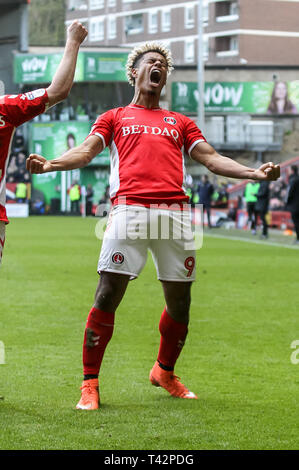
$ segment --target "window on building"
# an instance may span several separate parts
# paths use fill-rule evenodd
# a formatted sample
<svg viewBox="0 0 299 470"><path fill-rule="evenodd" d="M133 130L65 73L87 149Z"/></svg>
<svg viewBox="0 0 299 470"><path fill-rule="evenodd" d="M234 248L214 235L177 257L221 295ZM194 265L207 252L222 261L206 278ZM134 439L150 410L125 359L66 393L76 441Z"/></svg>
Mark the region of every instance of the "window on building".
<svg viewBox="0 0 299 470"><path fill-rule="evenodd" d="M108 16L108 37L109 39L113 39L116 38L117 33L116 24L116 17L114 17L110 16L109 18Z"/></svg>
<svg viewBox="0 0 299 470"><path fill-rule="evenodd" d="M208 1L207 1L203 3L203 21L204 23L208 23L209 19L209 5Z"/></svg>
<svg viewBox="0 0 299 470"><path fill-rule="evenodd" d="M91 18L90 23L90 41L102 41L104 38L104 18L102 17L100 18Z"/></svg>
<svg viewBox="0 0 299 470"><path fill-rule="evenodd" d="M162 25L162 30L163 32L167 32L171 30L171 10L166 10L166 9L161 11Z"/></svg>
<svg viewBox="0 0 299 470"><path fill-rule="evenodd" d="M143 15L141 14L137 14L135 15L131 15L126 17L125 20L125 31L127 35L132 35L141 33L144 31L143 22Z"/></svg>
<svg viewBox="0 0 299 470"><path fill-rule="evenodd" d="M227 36L223 37L217 37L215 41L216 47L216 52L219 53L229 50L229 48L230 38Z"/></svg>
<svg viewBox="0 0 299 470"><path fill-rule="evenodd" d="M195 58L195 47L194 40L192 39L185 41L184 54L185 62L190 63L190 62L194 62Z"/></svg>
<svg viewBox="0 0 299 470"><path fill-rule="evenodd" d="M207 60L209 56L209 40L207 36L205 39L204 37L203 44L203 54L204 60Z"/></svg>
<svg viewBox="0 0 299 470"><path fill-rule="evenodd" d="M230 51L238 51L239 47L238 38L237 36L233 36L231 37L230 38Z"/></svg>
<svg viewBox="0 0 299 470"><path fill-rule="evenodd" d="M148 17L148 27L149 33L156 33L158 30L158 13L156 12L149 12Z"/></svg>
<svg viewBox="0 0 299 470"><path fill-rule="evenodd" d="M229 15L230 6L230 2L226 1L222 1L224 2L216 2L215 7L215 9L216 17L221 16L225 16Z"/></svg>
<svg viewBox="0 0 299 470"><path fill-rule="evenodd" d="M230 21L235 20L238 18L239 14L238 3L235 1L224 1L222 2L217 2L215 6L216 10L216 17L218 22L221 21Z"/></svg>
<svg viewBox="0 0 299 470"><path fill-rule="evenodd" d="M104 0L89 0L90 2L90 7L91 11L93 9L99 9L104 8Z"/></svg>
<svg viewBox="0 0 299 470"><path fill-rule="evenodd" d="M108 7L112 7L116 6L116 0L108 0Z"/></svg>
<svg viewBox="0 0 299 470"><path fill-rule="evenodd" d="M223 57L227 56L238 55L238 51L239 47L238 38L237 36L224 36L222 37L217 37L215 42L216 48L216 55L219 57Z"/></svg>
<svg viewBox="0 0 299 470"><path fill-rule="evenodd" d="M69 10L87 10L88 8L88 4L87 0L69 0L68 6Z"/></svg>
<svg viewBox="0 0 299 470"><path fill-rule="evenodd" d="M193 28L195 25L195 9L193 5L191 6L186 6L185 9L185 28L188 29Z"/></svg>
<svg viewBox="0 0 299 470"><path fill-rule="evenodd" d="M237 15L239 14L238 3L236 2L232 2L230 5L230 10L229 14L232 15Z"/></svg>

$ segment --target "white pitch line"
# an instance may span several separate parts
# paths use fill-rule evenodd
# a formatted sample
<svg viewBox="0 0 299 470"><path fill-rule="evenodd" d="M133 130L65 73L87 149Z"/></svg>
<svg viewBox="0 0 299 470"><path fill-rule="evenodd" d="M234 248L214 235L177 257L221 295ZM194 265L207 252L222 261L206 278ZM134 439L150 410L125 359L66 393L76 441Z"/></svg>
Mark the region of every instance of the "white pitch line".
<svg viewBox="0 0 299 470"><path fill-rule="evenodd" d="M254 240L246 238L230 236L227 236L218 234L208 234L204 233L203 239L206 237L219 238L239 241L246 242L263 245L270 246L280 247L281 248L285 248L297 250L299 249L299 246L285 245L278 243L259 240Z"/></svg>

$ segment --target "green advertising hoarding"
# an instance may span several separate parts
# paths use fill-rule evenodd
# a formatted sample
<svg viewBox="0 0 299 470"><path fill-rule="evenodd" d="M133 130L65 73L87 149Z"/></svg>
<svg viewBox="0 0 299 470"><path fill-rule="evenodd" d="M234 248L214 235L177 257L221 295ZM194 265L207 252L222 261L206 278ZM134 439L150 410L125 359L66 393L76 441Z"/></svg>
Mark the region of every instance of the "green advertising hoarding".
<svg viewBox="0 0 299 470"><path fill-rule="evenodd" d="M299 80L287 82L277 82L276 86L273 82L206 82L204 89L204 108L206 113L238 113L261 114L299 114ZM183 113L197 113L198 102L199 98L198 84L195 82L174 82L172 85L172 110ZM289 100L282 110L275 111L273 103L274 99L273 95L280 93L283 101Z"/></svg>
<svg viewBox="0 0 299 470"><path fill-rule="evenodd" d="M87 52L79 52L78 57L74 81L76 82L89 81L110 82L127 81L125 67L128 55L127 53L99 52ZM14 58L14 82L20 84L50 83L59 64L62 58L62 53L50 53L48 54L16 54Z"/></svg>
<svg viewBox="0 0 299 470"><path fill-rule="evenodd" d="M126 72L126 65L128 54L126 53L105 53L89 52L84 54L84 81L104 81L108 82L119 81L127 81Z"/></svg>
<svg viewBox="0 0 299 470"><path fill-rule="evenodd" d="M67 191L72 181L77 180L82 185L92 184L94 192L94 203L97 204L103 194L108 183L109 172L106 166L110 164L109 150L107 147L101 154L96 156L88 166L80 170L74 170L67 172L53 172L42 174L36 174L32 176L32 182L33 188L43 193L46 205L50 205L53 198L67 201ZM82 143L90 131L92 123L87 122L69 121L63 122L57 121L47 122L48 123L32 122L29 126L29 152L40 154L50 160L61 155L69 149ZM62 210L67 210L63 203L62 204Z"/></svg>

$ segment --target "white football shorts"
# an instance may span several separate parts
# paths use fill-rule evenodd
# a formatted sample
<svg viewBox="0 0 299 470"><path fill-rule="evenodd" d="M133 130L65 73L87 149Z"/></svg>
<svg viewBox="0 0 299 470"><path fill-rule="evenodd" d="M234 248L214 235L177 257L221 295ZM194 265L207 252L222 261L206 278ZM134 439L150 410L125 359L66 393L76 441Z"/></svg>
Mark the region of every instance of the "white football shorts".
<svg viewBox="0 0 299 470"><path fill-rule="evenodd" d="M0 266L2 261L2 256L4 247L5 237L5 222L1 221L0 222Z"/></svg>
<svg viewBox="0 0 299 470"><path fill-rule="evenodd" d="M104 234L102 247L98 264L98 272L104 271L129 275L131 280L136 278L142 270L146 262L148 250L150 251L156 268L158 279L162 281L182 281L189 282L195 280L195 243L191 227L190 210L175 210L148 208L142 206L124 205L119 205L112 208L108 218L107 227Z"/></svg>

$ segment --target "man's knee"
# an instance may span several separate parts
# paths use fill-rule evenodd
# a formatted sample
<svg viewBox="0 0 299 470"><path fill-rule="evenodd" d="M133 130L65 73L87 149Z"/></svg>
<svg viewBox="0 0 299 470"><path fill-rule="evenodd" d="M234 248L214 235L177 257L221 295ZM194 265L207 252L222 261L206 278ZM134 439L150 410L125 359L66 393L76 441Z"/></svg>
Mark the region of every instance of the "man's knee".
<svg viewBox="0 0 299 470"><path fill-rule="evenodd" d="M178 282L169 282L163 281L163 286L167 309L170 316L176 321L183 323L188 324L189 318L189 312L191 300L191 290L192 282L188 283Z"/></svg>
<svg viewBox="0 0 299 470"><path fill-rule="evenodd" d="M101 287L100 286L96 293L95 298L95 307L101 309L105 311L112 311L114 310L109 307L112 307L113 301L113 290L112 286L106 286L108 285Z"/></svg>
<svg viewBox="0 0 299 470"><path fill-rule="evenodd" d="M114 275L110 273L107 276L107 273L102 273L95 296L95 307L108 312L114 312L118 306L125 292L127 285L129 279L128 276L120 276L116 274Z"/></svg>
<svg viewBox="0 0 299 470"><path fill-rule="evenodd" d="M189 320L189 312L190 308L191 298L190 294L185 295L187 296L174 298L170 300L168 298L167 305L167 310L169 314L174 320L179 322L182 323L188 324Z"/></svg>

